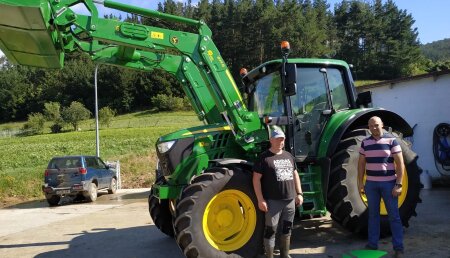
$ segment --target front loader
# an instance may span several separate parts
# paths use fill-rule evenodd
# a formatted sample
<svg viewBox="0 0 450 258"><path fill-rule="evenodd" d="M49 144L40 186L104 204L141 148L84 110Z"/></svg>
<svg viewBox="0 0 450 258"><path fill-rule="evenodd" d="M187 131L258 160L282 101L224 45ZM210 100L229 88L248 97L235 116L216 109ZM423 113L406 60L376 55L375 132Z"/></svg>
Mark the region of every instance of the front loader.
<svg viewBox="0 0 450 258"><path fill-rule="evenodd" d="M379 108L366 108L370 103L370 95L356 93L349 67L345 62L331 59L288 59L290 46L283 42L280 59L267 62L242 75L243 92L239 91L235 82L212 39L211 31L204 22L167 14L106 0L0 0L0 47L11 63L46 68L61 68L64 64L64 54L76 51L86 52L95 62L147 71L162 69L178 78L198 117L206 125L182 130L159 137L156 146L157 157L156 179L149 196L149 211L154 223L163 233L175 238L186 257L254 257L262 253L263 214L259 211L252 185L252 165L260 153L269 147L268 138L271 125L282 126L286 133L286 150L294 155L300 175L305 197L304 205L298 209L301 217L326 215L327 210L333 219L356 234L367 229L367 201L365 195L359 193L357 185L357 168L358 150L361 140L368 136L367 120L376 114L384 120L386 132L396 135L401 143L407 172L403 180L404 191L399 200L402 222L406 227L418 204L420 187L417 157L403 137L412 135L412 130L405 120L393 112ZM166 29L108 19L99 18L96 4L135 14L190 26L196 33ZM82 3L91 15L75 14L70 7ZM382 205L382 233L389 234L386 210Z"/></svg>

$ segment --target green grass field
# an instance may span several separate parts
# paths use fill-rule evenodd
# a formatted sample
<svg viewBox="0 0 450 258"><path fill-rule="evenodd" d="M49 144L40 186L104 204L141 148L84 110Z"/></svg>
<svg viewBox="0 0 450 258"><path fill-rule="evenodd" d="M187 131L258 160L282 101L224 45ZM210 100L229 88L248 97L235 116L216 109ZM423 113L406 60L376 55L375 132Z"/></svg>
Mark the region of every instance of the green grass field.
<svg viewBox="0 0 450 258"><path fill-rule="evenodd" d="M0 144L0 198L0 202L5 204L10 202L44 198L41 189L43 182L44 172L49 161L53 156L74 155L80 154L87 155L96 155L95 130L95 123L92 119L80 124L81 131L56 134L47 133L42 135L23 137L0 137ZM120 161L121 167L122 188L145 187L150 187L154 180L154 171L156 163L155 143L159 136L187 127L201 125L195 114L191 112L166 112L158 113L144 112L134 113L116 117L110 128L100 129L100 155L104 161ZM0 130L6 128L10 130L19 129L23 124L19 123L0 125Z"/></svg>
<svg viewBox="0 0 450 258"><path fill-rule="evenodd" d="M357 80L359 81L355 81L355 85L356 87L372 84L377 83L382 81L379 80Z"/></svg>

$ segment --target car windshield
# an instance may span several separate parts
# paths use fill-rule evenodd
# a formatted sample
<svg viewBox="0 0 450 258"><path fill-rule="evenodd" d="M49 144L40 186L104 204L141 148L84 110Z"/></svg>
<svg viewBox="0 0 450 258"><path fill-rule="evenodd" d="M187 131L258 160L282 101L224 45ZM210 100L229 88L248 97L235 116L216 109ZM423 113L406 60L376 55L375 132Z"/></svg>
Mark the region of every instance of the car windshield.
<svg viewBox="0 0 450 258"><path fill-rule="evenodd" d="M56 169L71 168L75 168L82 167L81 157L66 157L62 158L55 158L51 160L48 166L48 169Z"/></svg>

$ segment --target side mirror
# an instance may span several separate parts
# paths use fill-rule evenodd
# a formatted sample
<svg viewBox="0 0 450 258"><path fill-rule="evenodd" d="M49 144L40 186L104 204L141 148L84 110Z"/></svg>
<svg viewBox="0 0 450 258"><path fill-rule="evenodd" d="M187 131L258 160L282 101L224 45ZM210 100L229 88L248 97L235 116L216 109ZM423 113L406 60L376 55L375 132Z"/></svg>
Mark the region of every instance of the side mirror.
<svg viewBox="0 0 450 258"><path fill-rule="evenodd" d="M357 98L356 103L359 107L361 106L365 107L369 107L369 106L372 102L371 91L365 91L367 92L362 92L358 94Z"/></svg>
<svg viewBox="0 0 450 258"><path fill-rule="evenodd" d="M296 83L297 77L297 72L296 65L293 63L285 63L285 82L284 95L287 96L291 96L296 94L297 87Z"/></svg>

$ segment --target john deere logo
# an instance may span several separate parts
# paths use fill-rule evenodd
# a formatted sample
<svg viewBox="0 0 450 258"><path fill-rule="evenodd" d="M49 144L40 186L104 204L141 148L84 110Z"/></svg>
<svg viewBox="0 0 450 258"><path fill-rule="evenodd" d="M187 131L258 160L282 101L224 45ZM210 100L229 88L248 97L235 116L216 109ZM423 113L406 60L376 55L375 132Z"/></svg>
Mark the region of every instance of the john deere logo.
<svg viewBox="0 0 450 258"><path fill-rule="evenodd" d="M342 258L377 258L386 257L387 253L388 252L383 251L373 250L354 250L356 251L351 251L351 252L347 254L343 254Z"/></svg>
<svg viewBox="0 0 450 258"><path fill-rule="evenodd" d="M179 41L177 37L172 37L171 40L172 44L178 44Z"/></svg>

